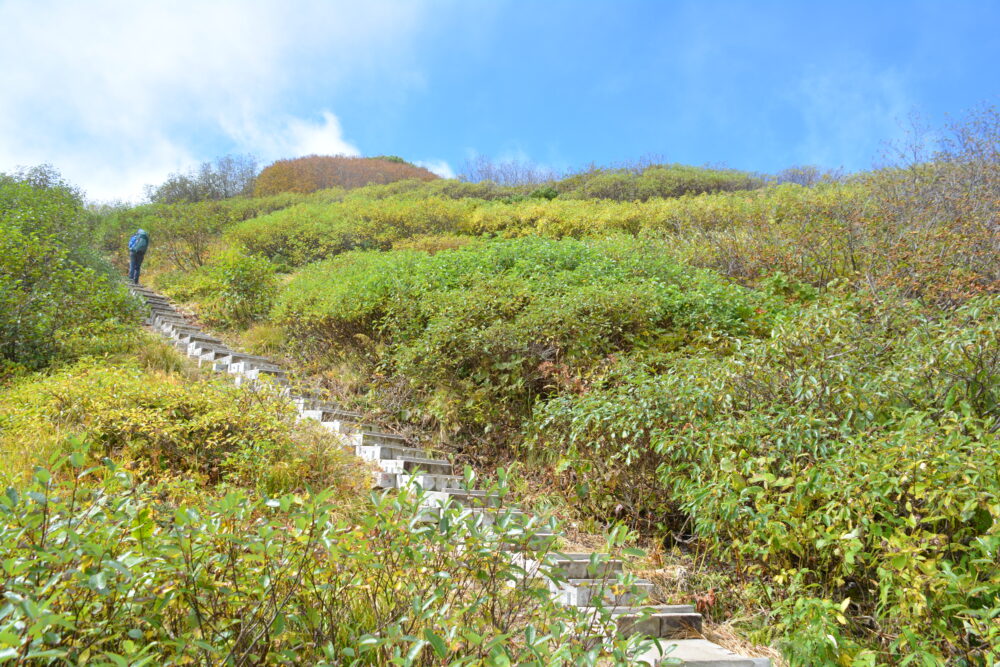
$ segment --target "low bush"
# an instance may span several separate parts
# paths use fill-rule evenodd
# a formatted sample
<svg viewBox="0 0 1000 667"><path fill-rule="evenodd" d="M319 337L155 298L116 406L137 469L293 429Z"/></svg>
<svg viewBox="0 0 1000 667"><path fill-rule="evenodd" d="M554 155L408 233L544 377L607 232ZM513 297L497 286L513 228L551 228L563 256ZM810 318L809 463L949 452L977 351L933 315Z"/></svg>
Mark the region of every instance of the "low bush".
<svg viewBox="0 0 1000 667"><path fill-rule="evenodd" d="M623 365L608 372L583 393L567 393L537 405L527 451L552 466L570 493L592 512L610 512L619 507L636 522L660 523L659 530L697 534L701 548L734 565L738 577L760 582L759 595L774 612L793 663L885 664L921 657L925 662L965 661L984 665L997 658L1000 570L990 566L1000 542L1000 460L996 437L1000 414L1000 299L977 299L953 313L934 314L903 302L871 303L857 297L829 295L778 325L772 338L742 341L723 356L709 350L673 354L652 364Z"/></svg>
<svg viewBox="0 0 1000 667"><path fill-rule="evenodd" d="M378 158L313 155L294 159L278 160L267 167L258 175L253 189L257 196L273 195L286 192L310 193L319 190L337 187L350 189L373 184L384 184L402 180L415 180L428 181L438 179L436 175L426 169L402 161Z"/></svg>
<svg viewBox="0 0 1000 667"><path fill-rule="evenodd" d="M0 423L0 453L5 477L16 479L60 452L70 436L90 442L95 456L131 462L156 475L187 474L213 483L223 481L271 492L351 484L351 464L335 441L296 424L291 407L282 401L271 401L218 380L200 380L143 370L132 364L111 365L97 360L70 366L43 378L30 377L17 381L0 394L4 417Z"/></svg>
<svg viewBox="0 0 1000 667"><path fill-rule="evenodd" d="M671 198L685 195L740 190L751 190L763 187L767 183L763 177L735 170L707 168L676 164L651 164L638 169L620 168L597 168L588 170L553 183L551 187L563 197L573 199L608 199L616 201L644 201L654 198Z"/></svg>
<svg viewBox="0 0 1000 667"><path fill-rule="evenodd" d="M40 369L56 361L69 359L101 347L115 330L137 322L140 310L138 303L129 298L125 288L110 277L110 270L88 247L90 231L79 195L60 182L34 184L30 176L16 178L0 174L0 360L30 369Z"/></svg>
<svg viewBox="0 0 1000 667"><path fill-rule="evenodd" d="M185 484L138 485L130 474L108 463L102 469L86 468L85 456L75 451L60 471L37 469L31 483L0 496L0 547L5 559L0 582L6 594L0 618L0 660L124 664L350 664L355 665L632 664L635 654L649 645L639 637L603 639L593 631L610 620L610 611L598 608L598 627L591 616L554 602L547 585L526 577L500 546L504 539L530 557L544 558L545 550L531 545L542 526L517 527L508 519L502 520L489 540L479 518L451 506L435 524L421 524L420 496L382 496L357 516L346 515L341 498L331 492L260 499L237 489L215 498Z"/></svg>
<svg viewBox="0 0 1000 667"><path fill-rule="evenodd" d="M315 360L334 354L362 356L385 373L401 376L427 400L432 415L449 426L463 424L470 428L518 424L538 396L551 392L552 372L567 363L584 373L610 355L685 344L718 333L765 332L773 307L769 300L730 284L708 272L693 270L664 260L659 244L622 239L599 242L529 239L492 243L429 255L411 251L351 253L306 268L291 281L279 298L273 316L301 350Z"/></svg>
<svg viewBox="0 0 1000 667"><path fill-rule="evenodd" d="M338 205L302 204L246 222L233 228L227 235L229 240L244 247L249 253L262 255L276 262L298 266L356 249L390 249L395 242L419 235L447 234L461 228L461 222L475 203L439 198L415 199L389 198L375 201L348 199Z"/></svg>
<svg viewBox="0 0 1000 667"><path fill-rule="evenodd" d="M186 272L176 271L158 274L153 283L167 295L179 301L188 303L208 325L229 329L244 329L263 319L269 311L278 290L277 267L264 257L246 254L235 250L227 250L213 254L210 261L195 270Z"/></svg>

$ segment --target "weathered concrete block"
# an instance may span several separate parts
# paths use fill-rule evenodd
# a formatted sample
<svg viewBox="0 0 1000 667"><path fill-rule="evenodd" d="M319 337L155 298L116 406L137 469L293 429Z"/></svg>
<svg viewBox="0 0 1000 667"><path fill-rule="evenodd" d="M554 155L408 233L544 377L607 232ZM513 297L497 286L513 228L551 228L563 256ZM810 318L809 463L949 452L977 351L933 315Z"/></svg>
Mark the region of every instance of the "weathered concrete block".
<svg viewBox="0 0 1000 667"><path fill-rule="evenodd" d="M388 460L408 458L427 458L427 454L426 450L414 447L393 445L368 445L356 446L352 444L352 440L348 439L346 442L355 448L356 455L365 460L370 461Z"/></svg>
<svg viewBox="0 0 1000 667"><path fill-rule="evenodd" d="M654 647L636 659L637 664L652 665L675 664L678 659L682 665L693 667L770 667L770 660L766 658L756 658L740 656L708 640L699 638L689 638L663 642L661 648Z"/></svg>
<svg viewBox="0 0 1000 667"><path fill-rule="evenodd" d="M451 476L453 472L451 463L444 460L410 457L402 457L389 459L376 459L381 469L388 472L414 474L419 471L426 474Z"/></svg>
<svg viewBox="0 0 1000 667"><path fill-rule="evenodd" d="M434 507L449 504L458 504L470 507L499 507L502 500L496 493L478 490L463 490L427 491L422 503L423 507Z"/></svg>
<svg viewBox="0 0 1000 667"><path fill-rule="evenodd" d="M640 604L649 598L653 591L654 586L651 582L644 580L638 580L629 585L622 584L615 578L609 579L572 579L551 586L559 601L566 605L583 607L594 606L596 601L600 599L606 605Z"/></svg>
<svg viewBox="0 0 1000 667"><path fill-rule="evenodd" d="M508 508L497 509L493 508L469 508L463 507L458 516L458 520L470 519L485 527L501 524L510 527L524 524L530 517L525 512ZM421 521L436 522L443 516L444 510L439 506L423 508L420 512L419 517Z"/></svg>
<svg viewBox="0 0 1000 667"><path fill-rule="evenodd" d="M387 433L367 431L361 431L342 435L347 441L357 447L380 445L401 446L406 446L407 441L404 437Z"/></svg>
<svg viewBox="0 0 1000 667"><path fill-rule="evenodd" d="M399 487L404 488L413 485L429 491L445 491L451 489L462 490L463 486L463 478L459 476L438 474L397 474L397 483Z"/></svg>
<svg viewBox="0 0 1000 667"><path fill-rule="evenodd" d="M542 576L546 578L558 578L564 580L606 578L615 579L617 575L623 571L623 562L618 559L600 558L600 554L582 553L562 553L558 554L549 554L543 562L527 559L516 563L525 570L531 576Z"/></svg>

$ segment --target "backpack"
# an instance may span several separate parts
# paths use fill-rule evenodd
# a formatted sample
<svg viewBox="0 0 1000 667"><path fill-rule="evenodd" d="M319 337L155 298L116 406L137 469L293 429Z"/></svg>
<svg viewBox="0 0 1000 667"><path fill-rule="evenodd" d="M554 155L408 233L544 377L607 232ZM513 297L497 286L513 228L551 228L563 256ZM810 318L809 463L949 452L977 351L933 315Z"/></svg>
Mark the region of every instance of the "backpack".
<svg viewBox="0 0 1000 667"><path fill-rule="evenodd" d="M137 234L131 238L128 246L130 251L143 252L148 248L148 236Z"/></svg>

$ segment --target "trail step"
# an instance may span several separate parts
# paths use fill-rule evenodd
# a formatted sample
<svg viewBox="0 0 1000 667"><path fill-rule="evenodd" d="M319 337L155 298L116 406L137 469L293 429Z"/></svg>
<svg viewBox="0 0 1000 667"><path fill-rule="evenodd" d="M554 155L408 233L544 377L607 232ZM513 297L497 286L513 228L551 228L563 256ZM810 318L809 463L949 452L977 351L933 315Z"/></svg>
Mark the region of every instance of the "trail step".
<svg viewBox="0 0 1000 667"><path fill-rule="evenodd" d="M502 501L498 495L492 492L477 490L464 490L432 491L425 492L422 502L422 507L434 507L449 504L456 504L471 507L499 507Z"/></svg>
<svg viewBox="0 0 1000 667"><path fill-rule="evenodd" d="M599 554L585 553L561 553L550 555L542 561L526 558L516 560L518 565L524 569L529 576L542 576L546 578L556 578L562 580L608 578L613 580L615 576L623 571L623 561L618 559L602 558Z"/></svg>
<svg viewBox="0 0 1000 667"><path fill-rule="evenodd" d="M632 606L648 598L654 588L651 582L640 579L626 587L619 581L624 568L621 560L597 557L586 553L551 553L541 562L521 552L526 549L550 549L559 538L548 525L516 508L504 505L502 496L491 491L464 488L466 477L452 474L455 470L448 460L435 458L428 450L411 446L405 437L381 431L364 423L365 416L312 396L291 396L287 371L265 357L235 352L217 338L207 334L181 313L165 297L142 285L130 285L131 292L144 301L150 313L146 321L199 363L232 375L236 385L257 388L265 386L280 387L279 392L290 399L302 419L312 419L339 436L345 447L364 460L375 462L380 470L372 471L374 487L388 488L420 485L422 498L419 522L437 522L442 519L445 504L457 511L456 520L473 520L480 528L483 539L494 540L529 577L542 577L559 602L582 609L593 609L598 623L596 601L618 605L609 609L613 625L622 634L640 633L662 639L662 649L654 647L641 656L636 664L657 665L674 658L691 667L769 667L769 659L741 657L705 639L682 638L701 631L702 617L689 605Z"/></svg>
<svg viewBox="0 0 1000 667"><path fill-rule="evenodd" d="M655 665L670 664L670 659L680 660L682 665L693 667L769 667L771 661L767 658L756 658L740 656L708 640L699 638L692 638L662 642L662 650L654 647L636 659L637 664Z"/></svg>
<svg viewBox="0 0 1000 667"><path fill-rule="evenodd" d="M418 471L429 474L452 475L452 466L450 462L443 460L420 457L406 456L408 457L374 459L382 470L389 472L404 473L414 473Z"/></svg>
<svg viewBox="0 0 1000 667"><path fill-rule="evenodd" d="M397 486L403 488L413 485L417 485L423 489L429 491L446 491L450 490L463 491L464 478L460 476L440 474L419 474L415 475L407 474L397 474Z"/></svg>
<svg viewBox="0 0 1000 667"><path fill-rule="evenodd" d="M562 603L569 606L588 607L595 606L596 600L602 600L604 605L640 604L651 596L654 588L653 583L646 580L638 580L627 586L614 579L577 579L573 578L559 584L552 584L550 587Z"/></svg>

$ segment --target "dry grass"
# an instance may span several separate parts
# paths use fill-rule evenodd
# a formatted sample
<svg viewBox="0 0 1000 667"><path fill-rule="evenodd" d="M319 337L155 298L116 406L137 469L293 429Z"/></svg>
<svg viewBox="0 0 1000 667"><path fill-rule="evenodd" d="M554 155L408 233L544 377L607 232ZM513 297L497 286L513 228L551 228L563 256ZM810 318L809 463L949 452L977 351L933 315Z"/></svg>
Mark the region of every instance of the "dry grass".
<svg viewBox="0 0 1000 667"><path fill-rule="evenodd" d="M703 636L707 639L737 654L750 657L765 657L771 660L772 667L787 667L788 664L777 650L773 648L756 645L741 638L733 626L733 621L719 624L705 624Z"/></svg>

